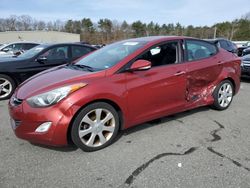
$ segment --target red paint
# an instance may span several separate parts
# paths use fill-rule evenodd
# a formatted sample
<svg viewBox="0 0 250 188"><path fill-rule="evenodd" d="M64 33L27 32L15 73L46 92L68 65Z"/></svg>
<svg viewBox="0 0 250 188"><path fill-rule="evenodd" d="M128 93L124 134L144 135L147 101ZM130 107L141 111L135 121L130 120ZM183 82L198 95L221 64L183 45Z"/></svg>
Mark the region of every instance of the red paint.
<svg viewBox="0 0 250 188"><path fill-rule="evenodd" d="M61 68L56 68L49 70L34 77L23 84L17 89L14 95L15 97L23 100L22 104L17 106L13 106L10 101L9 108L10 116L14 119L22 122L14 131L17 137L28 140L32 142L50 145L59 146L67 145L67 133L69 130L69 126L74 116L81 108L94 101L101 100L109 101L116 104L121 109L123 122L122 129L128 128L138 124L164 116L194 108L200 106L209 105L213 103L212 93L216 85L225 79L231 79L235 86L235 93L238 92L240 84L240 59L231 53L221 49L216 55L205 59L194 61L155 67L148 70L121 72L117 72L147 48L169 40L185 40L185 37L149 37L137 40L148 40L145 46L136 51L111 68L98 72L87 72ZM66 98L54 105L46 108L31 108L26 101L27 98L62 86L82 82L89 84L87 86L71 94ZM48 121L52 121L52 126L47 133L34 133L35 129L41 124ZM151 63L144 60L140 60L131 67L137 69L141 67L149 66Z"/></svg>

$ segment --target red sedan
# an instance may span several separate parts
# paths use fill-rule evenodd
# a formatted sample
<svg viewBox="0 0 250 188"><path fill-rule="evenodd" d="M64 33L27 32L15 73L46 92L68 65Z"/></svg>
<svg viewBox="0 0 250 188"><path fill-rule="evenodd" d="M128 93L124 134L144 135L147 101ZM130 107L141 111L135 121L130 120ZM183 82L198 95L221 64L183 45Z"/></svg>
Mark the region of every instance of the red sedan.
<svg viewBox="0 0 250 188"><path fill-rule="evenodd" d="M223 110L229 107L240 86L240 66L241 60L233 54L205 41L197 39L184 37L148 37L127 40L114 43L96 51L72 64L63 65L38 74L25 82L16 90L9 103L9 109L12 127L17 137L36 143L57 146L65 146L71 141L84 151L94 151L105 147L112 143L119 130L126 129L141 123L172 114L201 106L210 105L219 110Z"/></svg>

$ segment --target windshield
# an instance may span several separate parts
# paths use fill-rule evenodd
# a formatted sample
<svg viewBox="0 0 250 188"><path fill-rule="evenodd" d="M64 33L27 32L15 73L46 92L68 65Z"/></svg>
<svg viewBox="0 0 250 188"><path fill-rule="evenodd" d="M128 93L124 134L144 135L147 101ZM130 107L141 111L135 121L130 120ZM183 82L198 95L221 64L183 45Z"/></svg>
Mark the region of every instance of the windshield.
<svg viewBox="0 0 250 188"><path fill-rule="evenodd" d="M87 66L97 70L102 70L107 69L115 65L123 59L134 52L138 49L146 44L146 42L130 41L121 41L104 47L96 51L82 59L75 64L76 66L78 65Z"/></svg>
<svg viewBox="0 0 250 188"><path fill-rule="evenodd" d="M24 53L18 56L19 59L19 57L22 58L31 58L35 56L41 51L47 47L44 45L39 45L37 46L33 48L32 48Z"/></svg>

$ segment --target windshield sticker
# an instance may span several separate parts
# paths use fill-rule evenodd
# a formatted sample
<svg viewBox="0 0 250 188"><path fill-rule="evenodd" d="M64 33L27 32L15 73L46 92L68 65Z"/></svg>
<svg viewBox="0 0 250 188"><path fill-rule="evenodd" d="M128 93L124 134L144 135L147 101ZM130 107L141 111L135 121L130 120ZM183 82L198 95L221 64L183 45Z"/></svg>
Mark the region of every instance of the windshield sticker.
<svg viewBox="0 0 250 188"><path fill-rule="evenodd" d="M138 42L126 42L124 43L123 44L123 45L132 46L134 46L138 44Z"/></svg>
<svg viewBox="0 0 250 188"><path fill-rule="evenodd" d="M157 47L150 50L151 55L156 55L160 53L161 52L161 48L159 47Z"/></svg>

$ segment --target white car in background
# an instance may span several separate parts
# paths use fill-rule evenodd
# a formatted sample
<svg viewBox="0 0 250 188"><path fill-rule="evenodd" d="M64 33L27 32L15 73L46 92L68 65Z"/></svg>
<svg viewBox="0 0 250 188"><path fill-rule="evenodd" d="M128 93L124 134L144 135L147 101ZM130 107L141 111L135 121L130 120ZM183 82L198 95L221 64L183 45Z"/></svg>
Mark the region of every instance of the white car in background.
<svg viewBox="0 0 250 188"><path fill-rule="evenodd" d="M22 53L38 45L39 45L39 43L31 42L14 42L16 43L12 43L0 45L0 57L10 57L21 54Z"/></svg>

